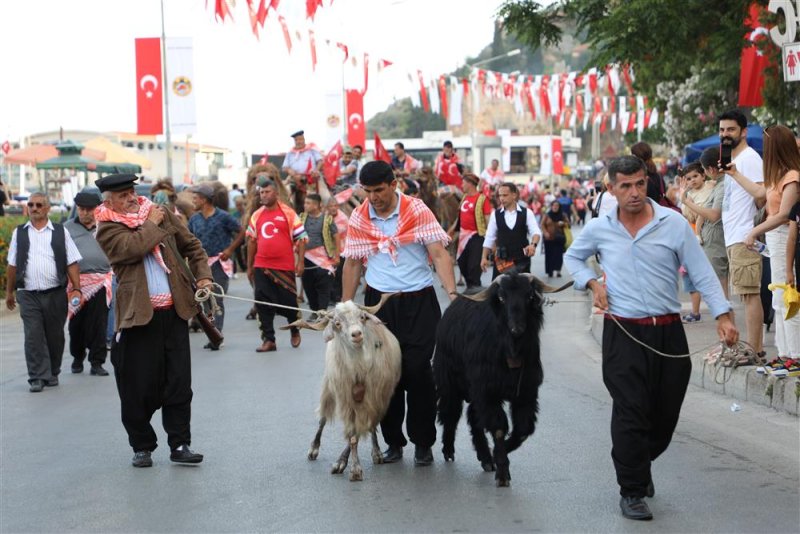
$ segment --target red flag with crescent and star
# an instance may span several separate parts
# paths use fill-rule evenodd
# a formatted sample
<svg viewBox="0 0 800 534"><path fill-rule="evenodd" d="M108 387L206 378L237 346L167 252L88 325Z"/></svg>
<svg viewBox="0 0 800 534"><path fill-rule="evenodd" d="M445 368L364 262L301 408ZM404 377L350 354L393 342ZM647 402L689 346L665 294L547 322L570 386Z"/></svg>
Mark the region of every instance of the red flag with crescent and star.
<svg viewBox="0 0 800 534"><path fill-rule="evenodd" d="M763 103L762 91L765 81L764 72L769 62L767 56L755 45L758 40L767 38L768 30L762 26L759 20L760 8L757 4L752 3L744 23L748 32L745 38L749 43L742 50L738 105L745 107L760 107Z"/></svg>
<svg viewBox="0 0 800 534"><path fill-rule="evenodd" d="M324 159L323 164L323 174L327 184L331 189L335 186L339 171L340 161L343 151L341 141L337 141L335 145L329 150Z"/></svg>
<svg viewBox="0 0 800 534"><path fill-rule="evenodd" d="M374 135L374 159L383 161L387 163L391 164L391 156L386 150L382 143L380 138L377 132Z"/></svg>
<svg viewBox="0 0 800 534"><path fill-rule="evenodd" d="M163 113L162 104L163 100L161 54L161 45L160 38L135 38L136 71L137 125L137 134L142 135L155 135L163 133Z"/></svg>
<svg viewBox="0 0 800 534"><path fill-rule="evenodd" d="M552 138L552 170L553 174L563 174L563 153L562 142L561 138Z"/></svg>
<svg viewBox="0 0 800 534"><path fill-rule="evenodd" d="M346 94L347 137L347 141L350 146L360 145L364 147L366 139L366 126L364 118L363 103L363 93L358 89L347 89Z"/></svg>

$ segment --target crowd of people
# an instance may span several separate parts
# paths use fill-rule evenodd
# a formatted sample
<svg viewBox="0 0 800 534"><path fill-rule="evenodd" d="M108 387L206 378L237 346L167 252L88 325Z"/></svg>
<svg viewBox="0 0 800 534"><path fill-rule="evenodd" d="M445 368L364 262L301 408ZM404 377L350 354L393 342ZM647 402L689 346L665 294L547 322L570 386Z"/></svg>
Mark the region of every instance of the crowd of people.
<svg viewBox="0 0 800 534"><path fill-rule="evenodd" d="M299 303L305 299L312 312L321 312L341 300L352 300L363 282L366 305L376 304L385 293L401 293L382 308L378 315L399 340L403 351L402 377L381 427L387 447L383 462L401 461L408 440L415 444L415 465L430 465L435 437L435 393L430 366L440 309L434 288L434 275L451 301L458 296L454 259L468 294L482 290L481 274L492 268L492 279L508 272L528 272L541 244L547 277L562 277L565 269L573 275L576 289L591 289L595 306L606 312L602 375L614 401L612 420L613 457L625 515L638 520L652 517L643 498L654 492L649 466L669 445L688 383L690 360L662 358L627 339L624 329L658 350L677 355L689 352L682 324L701 321L701 298L706 300L722 340L732 344L739 340L727 291L742 298L747 342L763 356L761 291L771 282L777 351L771 367L791 367L800 356L800 316L788 314L782 293L797 286L800 149L792 131L779 125L764 129L764 158L746 144L747 121L738 110L719 116L720 143L732 156L724 162L721 148L706 149L698 162L685 166L671 185L657 171L649 145L637 142L630 155L612 159L593 185L574 181L552 192L533 181L522 187L507 180L495 159L479 175L464 166L448 141L432 167L423 166L397 142L391 162L362 160L363 147L345 147L334 186L325 184L322 153L299 130L281 168L262 160L249 170L245 190L205 182L191 188L191 203L178 197L168 180L156 183L149 198L135 194L136 175L110 175L96 181L102 196L82 191L74 198L78 216L64 225L50 222L48 198L37 192L28 201L30 221L14 230L8 257L7 307L20 306L31 393L57 386L65 343L63 325L69 320L71 372L82 374L87 357L92 375L108 376L103 366L109 349L121 404L121 416L137 467L150 467L157 443L150 419L161 408L172 462L199 463L204 457L190 448L191 383L189 333L200 314L208 314L220 333L225 325L224 298L197 306L195 289L226 290L236 271L246 273L256 302L247 319L258 319L259 354L278 350L274 321L277 314L291 324L300 317ZM681 318L678 279L692 296L691 311ZM300 329L291 326L290 345L300 347ZM762 254L769 250L769 277L764 281ZM215 352L224 346L210 339L205 348ZM585 225L576 238L571 231Z"/></svg>

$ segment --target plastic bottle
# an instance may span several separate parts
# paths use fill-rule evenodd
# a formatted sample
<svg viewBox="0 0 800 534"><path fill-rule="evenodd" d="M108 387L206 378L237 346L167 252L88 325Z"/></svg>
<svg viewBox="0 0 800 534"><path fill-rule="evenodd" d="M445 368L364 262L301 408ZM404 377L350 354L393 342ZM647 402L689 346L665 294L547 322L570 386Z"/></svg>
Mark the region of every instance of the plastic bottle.
<svg viewBox="0 0 800 534"><path fill-rule="evenodd" d="M753 244L754 249L762 255L766 257L770 257L769 251L766 245L766 244L763 243L759 241L754 241L754 246Z"/></svg>

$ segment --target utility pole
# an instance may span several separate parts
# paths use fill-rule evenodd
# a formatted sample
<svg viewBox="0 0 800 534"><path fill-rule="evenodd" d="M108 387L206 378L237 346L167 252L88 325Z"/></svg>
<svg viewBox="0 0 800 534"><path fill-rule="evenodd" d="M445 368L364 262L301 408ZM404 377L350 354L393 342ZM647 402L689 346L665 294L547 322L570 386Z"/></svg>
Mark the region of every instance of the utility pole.
<svg viewBox="0 0 800 534"><path fill-rule="evenodd" d="M166 47L166 41L164 17L164 1L161 0L161 27L162 31L161 38L162 63L163 69L162 77L164 88L165 126L166 145L167 167L167 177L174 181L172 173L172 148L170 127L169 104L168 92L170 89L170 84L167 78Z"/></svg>

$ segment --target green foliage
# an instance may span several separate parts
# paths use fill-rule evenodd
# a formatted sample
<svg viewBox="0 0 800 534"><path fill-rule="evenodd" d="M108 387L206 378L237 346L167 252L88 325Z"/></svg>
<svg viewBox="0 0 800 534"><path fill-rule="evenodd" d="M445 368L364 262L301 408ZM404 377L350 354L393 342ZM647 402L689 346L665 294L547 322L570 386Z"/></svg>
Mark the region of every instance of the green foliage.
<svg viewBox="0 0 800 534"><path fill-rule="evenodd" d="M734 107L737 103L741 52L746 32L743 22L752 2L766 7L768 0L559 0L543 8L536 0L507 0L497 12L504 27L520 41L533 48L558 45L571 32L567 24L572 23L578 33L584 35L591 52L588 65L600 67L613 62L632 64L636 77L635 88L662 109L679 113L664 127L665 139L677 147L716 130L714 123L697 119L720 113L723 108ZM779 122L792 126L797 125L800 102L800 83L784 84L779 75L779 52L769 41L762 45L775 61L765 72L767 80L763 93L764 105L753 113L765 123ZM769 25L778 22L775 15L767 14L762 21ZM682 93L684 97L667 96Z"/></svg>
<svg viewBox="0 0 800 534"><path fill-rule="evenodd" d="M19 225L25 223L28 219L24 216L6 216L0 218L0 295L5 295L6 281L7 261L8 249L14 229Z"/></svg>
<svg viewBox="0 0 800 534"><path fill-rule="evenodd" d="M383 138L398 138L421 137L424 130L445 130L445 121L441 115L425 112L423 108L412 106L410 98L405 98L394 103L385 111L378 114L368 121L367 137L371 139L376 131Z"/></svg>

